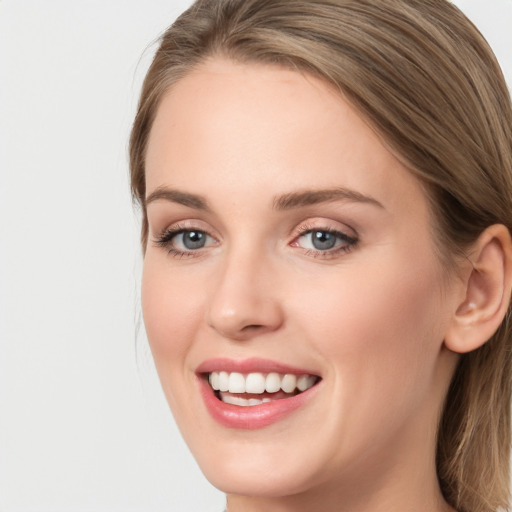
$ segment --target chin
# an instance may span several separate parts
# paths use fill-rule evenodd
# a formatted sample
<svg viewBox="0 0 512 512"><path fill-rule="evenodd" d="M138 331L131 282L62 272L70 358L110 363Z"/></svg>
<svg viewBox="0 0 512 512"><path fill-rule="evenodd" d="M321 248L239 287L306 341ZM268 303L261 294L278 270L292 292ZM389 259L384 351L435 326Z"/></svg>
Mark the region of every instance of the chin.
<svg viewBox="0 0 512 512"><path fill-rule="evenodd" d="M185 439L203 473L211 484L226 494L275 498L300 494L321 485L339 471L338 457L333 465L329 460L332 456L332 451L321 443L328 433L316 436L311 431L306 436L299 428L295 435L293 426L278 428L265 428L251 433L225 429L215 426L213 428L197 431L191 436L191 428L187 429ZM345 478L341 473L336 480ZM308 444L305 439L315 440Z"/></svg>
<svg viewBox="0 0 512 512"><path fill-rule="evenodd" d="M201 469L211 484L226 494L267 498L275 498L299 494L311 486L314 479L310 471L305 472L303 468L293 463L288 463L285 468L275 460L265 461L240 461L236 459L223 461L219 464L200 464Z"/></svg>

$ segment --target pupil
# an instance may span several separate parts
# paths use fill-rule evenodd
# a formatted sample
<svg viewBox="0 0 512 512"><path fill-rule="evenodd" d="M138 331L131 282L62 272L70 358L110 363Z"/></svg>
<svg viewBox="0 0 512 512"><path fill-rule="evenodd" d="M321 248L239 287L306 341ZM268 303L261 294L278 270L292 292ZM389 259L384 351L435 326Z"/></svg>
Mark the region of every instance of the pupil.
<svg viewBox="0 0 512 512"><path fill-rule="evenodd" d="M325 250L330 249L334 247L336 243L336 237L332 234L327 232L319 231L315 231L313 235L312 243L315 249L321 250Z"/></svg>
<svg viewBox="0 0 512 512"><path fill-rule="evenodd" d="M183 242L184 246L188 249L196 249L204 247L205 241L205 237L204 233L196 231L190 231L184 233L183 238Z"/></svg>

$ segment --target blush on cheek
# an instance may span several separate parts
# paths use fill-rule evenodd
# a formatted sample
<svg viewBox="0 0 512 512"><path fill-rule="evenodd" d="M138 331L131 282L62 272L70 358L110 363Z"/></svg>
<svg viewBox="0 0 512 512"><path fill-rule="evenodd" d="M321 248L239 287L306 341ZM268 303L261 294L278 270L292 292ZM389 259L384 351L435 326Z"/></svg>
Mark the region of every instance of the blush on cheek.
<svg viewBox="0 0 512 512"><path fill-rule="evenodd" d="M437 313L440 295L438 286L439 278L434 276L433 268L429 265L424 265L421 273L413 272L404 267L403 272L397 273L392 285L387 287L388 292L379 297L374 294L367 302L367 308L374 313L364 327L367 332L362 339L378 333L377 339L369 340L367 348L374 356L374 363L383 376L379 384L384 392L383 396L390 396L399 401L401 396L406 402L408 397L417 401L417 396L426 396L429 387L433 385L431 380L443 342L442 327L436 332L432 325L432 320L440 317Z"/></svg>
<svg viewBox="0 0 512 512"><path fill-rule="evenodd" d="M195 332L197 331L200 318L201 301L195 292L186 293L190 288L189 283L185 284L174 278L167 268L161 268L149 261L144 270L142 284L142 308L145 326L149 342L157 368L164 361L174 361L176 365L181 361L194 339Z"/></svg>
<svg viewBox="0 0 512 512"><path fill-rule="evenodd" d="M396 257L383 267L368 265L365 272L352 270L356 278L348 275L327 292L324 286L323 292L328 301L319 296L310 301L304 332L310 325L315 325L315 333L310 332L322 345L322 350L329 343L329 352L333 360L345 368L339 373L354 385L353 392L370 396L376 393L381 396L383 401L396 400L418 385L418 376L433 371L442 342L442 327L433 333L432 319L439 317L439 278L433 257L427 261ZM372 272L371 268L377 268L381 272Z"/></svg>
<svg viewBox="0 0 512 512"><path fill-rule="evenodd" d="M184 414L180 410L180 404L177 398L184 391L185 383L183 378L184 372L184 366L183 362L187 351L187 336L186 327L189 323L184 316L183 308L179 301L178 290L169 283L165 273L160 273L160 275L151 268L145 267L143 277L141 294L143 317L148 340L156 369L167 401L174 415L178 418Z"/></svg>
<svg viewBox="0 0 512 512"><path fill-rule="evenodd" d="M166 292L165 280L149 270L146 265L143 275L141 297L144 322L151 349L155 358L155 363L159 355L165 356L170 344L170 340L176 337L176 328L180 325L173 321L173 311L172 304Z"/></svg>

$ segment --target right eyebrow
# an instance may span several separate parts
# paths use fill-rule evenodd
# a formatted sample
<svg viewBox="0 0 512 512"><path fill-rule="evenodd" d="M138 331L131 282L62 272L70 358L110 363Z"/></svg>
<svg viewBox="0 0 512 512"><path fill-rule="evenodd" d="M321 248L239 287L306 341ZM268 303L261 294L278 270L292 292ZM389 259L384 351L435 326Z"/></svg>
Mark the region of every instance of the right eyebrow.
<svg viewBox="0 0 512 512"><path fill-rule="evenodd" d="M274 209L281 211L332 201L343 200L374 205L380 208L385 208L382 204L374 198L363 194L357 191L341 187L332 189L308 190L293 192L279 196L274 199Z"/></svg>
<svg viewBox="0 0 512 512"><path fill-rule="evenodd" d="M145 204L146 206L155 201L160 200L168 201L186 206L194 209L206 211L211 211L204 197L161 186L155 189L145 200Z"/></svg>

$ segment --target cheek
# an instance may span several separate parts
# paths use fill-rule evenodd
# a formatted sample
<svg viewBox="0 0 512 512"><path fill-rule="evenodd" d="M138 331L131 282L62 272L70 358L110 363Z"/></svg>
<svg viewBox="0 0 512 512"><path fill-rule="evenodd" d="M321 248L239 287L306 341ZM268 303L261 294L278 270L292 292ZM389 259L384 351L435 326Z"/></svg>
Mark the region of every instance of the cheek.
<svg viewBox="0 0 512 512"><path fill-rule="evenodd" d="M187 283L182 282L183 278L176 274L163 262L156 261L151 255L147 255L144 264L142 283L142 307L145 327L153 355L158 371L162 365L172 365L182 361L192 340L195 326L197 326L200 307L200 298L194 289L198 284L193 282Z"/></svg>
<svg viewBox="0 0 512 512"><path fill-rule="evenodd" d="M190 371L187 361L201 316L201 297L198 291L198 283L192 279L187 279L160 259L148 253L145 258L142 281L141 299L145 327L155 366L166 398L178 425L195 425L197 411L189 407L190 400L182 397L190 397L191 389L194 389L194 373Z"/></svg>
<svg viewBox="0 0 512 512"><path fill-rule="evenodd" d="M322 283L302 306L297 302L297 308L304 308L301 315L296 312L295 317L305 319L300 328L314 341L316 351L324 358L328 358L331 370L336 378L342 399L351 401L356 397L360 405L365 403L374 408L392 401L394 408L400 407L400 402L417 399L419 394L427 394L432 385L438 355L442 345L444 324L437 266L432 261L420 267L411 264L411 258L401 259L394 255L387 261L381 258L380 265L363 265L358 268L353 267Z"/></svg>

